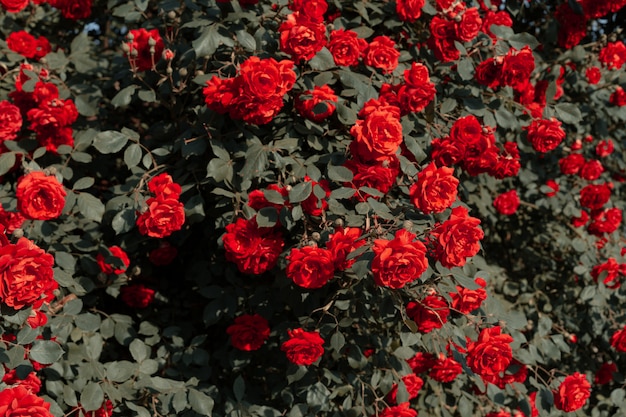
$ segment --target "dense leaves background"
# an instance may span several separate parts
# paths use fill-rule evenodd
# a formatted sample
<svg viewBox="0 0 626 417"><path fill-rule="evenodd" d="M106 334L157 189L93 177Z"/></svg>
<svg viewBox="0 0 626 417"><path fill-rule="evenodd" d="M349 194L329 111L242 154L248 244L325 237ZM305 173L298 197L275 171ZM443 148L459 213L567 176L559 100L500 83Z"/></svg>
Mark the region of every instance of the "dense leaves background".
<svg viewBox="0 0 626 417"><path fill-rule="evenodd" d="M320 11L324 2L164 1L25 2L1 0L0 100L17 105L26 97L46 97L36 82L53 83L59 93L45 117L26 111L17 129L3 128L1 218L8 239L0 250L16 249L23 235L54 257L54 285L42 292L51 299L11 306L2 291L0 362L4 363L0 409L33 374L42 381L39 393L54 415L291 415L392 415L389 406L406 402L421 415L536 415L564 415L562 386L567 397L586 379L593 388L578 415L622 415L625 411L623 327L624 230L621 215L624 205L626 99L614 95L626 85L626 53L602 54L622 38L620 2L448 2L451 10L463 3L483 18L496 10L511 17L510 25L483 26L439 41L432 33L435 18L461 23L440 10L442 2L426 1L416 19L401 16L394 1L331 1L320 22L306 21L318 30L312 51L297 52L291 27L294 10ZM66 195L58 213L43 219L23 208L38 199L21 197L18 184L31 172L43 172L51 184L27 187L28 192L53 189L43 197L46 210L61 184ZM454 263L436 243L453 216L472 219L477 255L468 240L457 245L467 251ZM452 162L441 143L458 143L454 126L474 119L487 146ZM433 164L450 166L444 190L450 201L420 200L415 184ZM328 39L332 30L353 30L361 40L355 65L338 65ZM265 66L272 58L280 70L282 86L268 98L252 88L260 78L252 62ZM228 236L239 223L273 237L236 255ZM402 139L384 150L359 148L364 133L388 126L380 137ZM8 39L22 30L47 41L28 57ZM483 340L488 337L515 361L482 365ZM606 184L609 200L595 210L586 209L585 186ZM481 64L491 58L499 64L522 53L522 58L501 75L480 76ZM343 262L334 264L342 232L353 245ZM480 299L462 312L455 303L466 290ZM408 86L420 90L419 102L402 102L400 90ZM3 287L15 269L5 256L0 259ZM590 3L615 8L593 18L584 14ZM308 350L294 354L286 340L306 338ZM302 102L324 84L331 88L307 108ZM553 125L533 138L536 120L551 120ZM399 257L386 264L378 258L389 245ZM370 104L383 96L399 112ZM422 64L413 84L404 75L416 64ZM250 327L232 328L248 315L257 317ZM390 285L382 273L395 266L391 275L403 282ZM248 265L265 255L269 269ZM262 342L237 339L254 331ZM377 171L359 183L364 166ZM543 139L562 128L548 149ZM17 126L5 108L4 126ZM567 8L581 20L561 19ZM381 52L370 45L387 43L393 45ZM404 259L412 259L409 272L399 266ZM592 66L599 75L597 83L587 73ZM370 111L382 120L368 124ZM309 265L299 257L314 253Z"/></svg>

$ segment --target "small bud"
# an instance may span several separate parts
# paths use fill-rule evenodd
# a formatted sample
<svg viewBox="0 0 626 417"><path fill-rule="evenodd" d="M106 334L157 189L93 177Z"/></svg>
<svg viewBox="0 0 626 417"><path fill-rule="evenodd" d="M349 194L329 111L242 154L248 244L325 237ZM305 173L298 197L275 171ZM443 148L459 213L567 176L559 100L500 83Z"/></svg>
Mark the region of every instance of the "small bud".
<svg viewBox="0 0 626 417"><path fill-rule="evenodd" d="M344 226L344 222L343 219L339 218L334 221L334 227L338 228L342 228Z"/></svg>
<svg viewBox="0 0 626 417"><path fill-rule="evenodd" d="M129 32L127 35L127 39L130 41L133 41L134 40L134 36L133 34Z"/></svg>
<svg viewBox="0 0 626 417"><path fill-rule="evenodd" d="M205 74L204 71L200 70L197 70L195 73L196 76L201 76Z"/></svg>
<svg viewBox="0 0 626 417"><path fill-rule="evenodd" d="M413 222L409 220L405 220L403 223L403 228L408 231L412 231L411 230L414 224Z"/></svg>
<svg viewBox="0 0 626 417"><path fill-rule="evenodd" d="M172 68L168 66L166 69L166 73L169 75L171 75L173 73L173 69Z"/></svg>
<svg viewBox="0 0 626 417"><path fill-rule="evenodd" d="M131 48L129 44L127 43L123 43L122 45L122 49L124 53L128 54L130 52Z"/></svg>
<svg viewBox="0 0 626 417"><path fill-rule="evenodd" d="M307 242L306 245L307 246L313 247L317 247L317 243L315 241L311 240Z"/></svg>
<svg viewBox="0 0 626 417"><path fill-rule="evenodd" d="M165 60L171 60L174 58L175 54L172 50L168 49L165 49L162 55Z"/></svg>
<svg viewBox="0 0 626 417"><path fill-rule="evenodd" d="M157 42L154 38L150 37L149 37L148 41L148 45L153 47L156 46Z"/></svg>
<svg viewBox="0 0 626 417"><path fill-rule="evenodd" d="M321 240L321 236L320 233L316 232L313 232L311 235L311 239L316 242L319 242Z"/></svg>
<svg viewBox="0 0 626 417"><path fill-rule="evenodd" d="M187 68L180 68L179 71L179 75L183 77L186 77L188 75L188 71Z"/></svg>
<svg viewBox="0 0 626 417"><path fill-rule="evenodd" d="M44 173L49 176L52 175L56 175L57 171L56 167L55 167L52 166L45 169L44 168Z"/></svg>
<svg viewBox="0 0 626 417"><path fill-rule="evenodd" d="M154 55L155 53L155 48L154 46L150 46L149 51L151 55Z"/></svg>
<svg viewBox="0 0 626 417"><path fill-rule="evenodd" d="M138 55L138 51L136 49L132 49L130 53L130 56L134 58L136 58Z"/></svg>
<svg viewBox="0 0 626 417"><path fill-rule="evenodd" d="M18 239L24 236L24 232L23 229L19 228L18 228L14 230L12 234L16 239Z"/></svg>
<svg viewBox="0 0 626 417"><path fill-rule="evenodd" d="M167 15L168 18L173 20L174 19L176 18L176 12L172 10L173 11L169 11Z"/></svg>

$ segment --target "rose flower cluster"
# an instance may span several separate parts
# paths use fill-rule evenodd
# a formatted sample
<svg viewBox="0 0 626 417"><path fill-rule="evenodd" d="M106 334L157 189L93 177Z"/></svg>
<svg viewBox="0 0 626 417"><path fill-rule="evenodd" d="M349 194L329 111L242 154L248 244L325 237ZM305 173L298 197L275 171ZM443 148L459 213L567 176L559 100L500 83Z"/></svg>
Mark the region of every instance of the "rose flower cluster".
<svg viewBox="0 0 626 417"><path fill-rule="evenodd" d="M149 191L156 196L148 198L146 202L147 208L139 214L136 221L139 231L142 235L157 238L161 238L166 237L181 229L185 221L185 213L184 206L179 200L181 189L180 185L173 182L172 178L169 174L163 173L152 178L148 183Z"/></svg>

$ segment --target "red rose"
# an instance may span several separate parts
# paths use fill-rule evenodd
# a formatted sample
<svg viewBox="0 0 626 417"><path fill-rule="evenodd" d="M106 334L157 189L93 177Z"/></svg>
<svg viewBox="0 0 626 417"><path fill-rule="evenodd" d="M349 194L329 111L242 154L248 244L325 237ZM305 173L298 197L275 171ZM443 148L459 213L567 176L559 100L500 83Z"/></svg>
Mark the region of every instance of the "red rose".
<svg viewBox="0 0 626 417"><path fill-rule="evenodd" d="M486 34L491 37L495 45L497 38L491 31L491 26L494 25L512 27L513 23L510 15L506 10L496 11L496 12L488 10L483 18L482 32Z"/></svg>
<svg viewBox="0 0 626 417"><path fill-rule="evenodd" d="M614 145L612 140L610 139L606 139L601 141L596 145L595 151L597 156L601 158L608 156L613 153L614 149Z"/></svg>
<svg viewBox="0 0 626 417"><path fill-rule="evenodd" d="M351 170L354 176L351 183L344 185L348 187L352 186L358 190L362 187L367 187L375 189L386 195L395 183L400 170L398 157L395 156L381 162L374 161L369 163L361 163L360 161L352 159L346 161L344 166ZM362 201L366 201L369 196L378 200L378 196L371 196L365 192L359 191L357 198Z"/></svg>
<svg viewBox="0 0 626 417"><path fill-rule="evenodd" d="M336 269L342 271L348 269L354 264L358 257L354 257L351 259L346 259L349 254L366 243L366 239L359 239L362 234L362 229L346 227L347 228L339 228L330 236L326 245L328 250L330 251L334 260L334 265Z"/></svg>
<svg viewBox="0 0 626 417"><path fill-rule="evenodd" d="M0 101L0 143L6 140L15 140L22 127L22 123L23 121L19 107L12 104L8 101Z"/></svg>
<svg viewBox="0 0 626 417"><path fill-rule="evenodd" d="M55 153L58 147L63 144L73 146L72 130L70 126L78 117L78 111L73 101L55 98L47 102L40 103L38 107L28 110L27 117L30 123L29 128L36 132L38 141L41 146L45 146L47 150Z"/></svg>
<svg viewBox="0 0 626 417"><path fill-rule="evenodd" d="M487 172L494 177L498 179L501 179L509 177L516 176L521 168L519 151L516 142L505 142L503 145L503 150L498 152L496 164L490 169ZM494 147L490 147L489 152L492 148Z"/></svg>
<svg viewBox="0 0 626 417"><path fill-rule="evenodd" d="M358 65L359 59L367 47L367 42L363 39L358 37L356 32L349 30L339 29L331 32L328 48L332 55L336 65L341 66L353 66Z"/></svg>
<svg viewBox="0 0 626 417"><path fill-rule="evenodd" d="M61 10L61 13L63 17L74 20L90 18L92 5L92 0L55 0L54 2L50 2L53 6Z"/></svg>
<svg viewBox="0 0 626 417"><path fill-rule="evenodd" d="M622 87L621 86L617 86L614 91L611 95L609 99L610 103L616 106L626 106L626 93Z"/></svg>
<svg viewBox="0 0 626 417"><path fill-rule="evenodd" d="M171 264L177 256L178 252L177 248L173 246L166 241L161 241L159 247L149 252L148 258L151 263L157 266L163 266Z"/></svg>
<svg viewBox="0 0 626 417"><path fill-rule="evenodd" d="M614 380L613 374L618 371L616 363L608 363L604 362L597 371L594 378L594 383L598 385L608 384Z"/></svg>
<svg viewBox="0 0 626 417"><path fill-rule="evenodd" d="M399 405L385 408L379 415L379 417L417 417L418 413L413 409L410 408L410 403L406 402Z"/></svg>
<svg viewBox="0 0 626 417"><path fill-rule="evenodd" d="M311 182L312 188L311 194L303 201L301 203L302 208L305 213L314 216L320 216L327 210L328 206L327 200L331 193L329 184L327 180L323 179L319 182L312 180L307 176L304 177L305 182Z"/></svg>
<svg viewBox="0 0 626 417"><path fill-rule="evenodd" d="M444 138L435 138L431 143L431 157L434 163L438 166L445 166L450 167L461 162L465 154L465 148L464 144L450 137Z"/></svg>
<svg viewBox="0 0 626 417"><path fill-rule="evenodd" d="M43 301L49 301L54 298L53 291L58 288L52 268L54 264L54 258L36 245L27 238L22 237L15 244L10 243L0 247L0 297L3 303L17 310L27 306L39 307Z"/></svg>
<svg viewBox="0 0 626 417"><path fill-rule="evenodd" d="M269 184L265 190L256 189L251 191L248 195L248 205L255 210L258 211L266 207L273 207L279 211L285 206L288 205L286 201L288 198L288 192L287 188L276 184ZM266 192L271 194L274 196L271 203L265 196ZM275 200L282 201L276 204Z"/></svg>
<svg viewBox="0 0 626 417"><path fill-rule="evenodd" d="M511 190L501 194L493 200L493 204L497 211L501 214L506 215L510 215L514 214L517 210L520 204L519 197L516 190Z"/></svg>
<svg viewBox="0 0 626 417"><path fill-rule="evenodd" d="M139 215L136 221L139 231L142 235L151 237L160 238L166 237L181 229L185 221L185 213L183 204L175 198L170 198L159 195L156 197L149 198L146 202L148 209Z"/></svg>
<svg viewBox="0 0 626 417"><path fill-rule="evenodd" d="M407 391L409 400L417 397L419 391L422 387L424 385L424 381L418 376L414 374L408 374L401 378ZM386 397L388 401L393 404L397 404L397 398L398 384L394 384Z"/></svg>
<svg viewBox="0 0 626 417"><path fill-rule="evenodd" d="M326 28L324 24L320 22L313 22L301 16L297 11L287 16L287 20L279 26L281 50L290 55L297 63L303 60L308 61L327 44L326 32Z"/></svg>
<svg viewBox="0 0 626 417"><path fill-rule="evenodd" d="M461 16L461 20L456 26L456 35L458 39L464 42L468 42L474 40L481 29L482 25L482 20L476 7L472 7L465 10Z"/></svg>
<svg viewBox="0 0 626 417"><path fill-rule="evenodd" d="M37 43L35 37L29 33L23 30L10 33L6 38L7 46L10 50L27 58L34 58L36 54Z"/></svg>
<svg viewBox="0 0 626 417"><path fill-rule="evenodd" d="M279 229L273 228L264 228L258 227L255 218L248 220L238 218L235 223L226 226L226 233L222 238L225 251L225 256L227 260L236 264L240 272L248 274L261 274L275 267L284 244L283 237Z"/></svg>
<svg viewBox="0 0 626 417"><path fill-rule="evenodd" d="M476 255L480 249L480 240L484 237L484 233L479 226L480 220L476 218L468 216L468 212L466 208L460 206L453 208L449 219L442 224L437 225L431 234L437 258L442 264L446 268L465 265L467 258Z"/></svg>
<svg viewBox="0 0 626 417"><path fill-rule="evenodd" d="M463 314L467 314L478 309L487 297L487 293L484 289L486 286L486 281L479 277L474 280L476 284L482 287L472 290L460 286L456 286L458 292L449 294L452 299L451 308Z"/></svg>
<svg viewBox="0 0 626 417"><path fill-rule="evenodd" d="M320 23L324 21L324 15L327 11L328 5L326 0L291 0L289 8L295 12L301 13L304 16L309 20L313 22Z"/></svg>
<svg viewBox="0 0 626 417"><path fill-rule="evenodd" d="M411 358L407 360L408 365L409 365L415 374L426 372L428 372L436 362L437 360L433 354L429 353L418 352Z"/></svg>
<svg viewBox="0 0 626 417"><path fill-rule="evenodd" d="M550 189L549 191L545 191L545 195L548 197L552 197L556 195L560 188L558 184L554 180L548 179L550 180L546 180L546 182L545 186L549 188Z"/></svg>
<svg viewBox="0 0 626 417"><path fill-rule="evenodd" d="M357 120L356 124L351 128L350 133L355 139L350 149L364 162L386 159L395 154L403 140L402 127L399 118L399 109L392 106L386 106L378 109L374 110L367 115L364 120Z"/></svg>
<svg viewBox="0 0 626 417"><path fill-rule="evenodd" d="M600 209L605 204L609 201L611 194L611 189L606 183L604 184L596 185L592 184L585 186L580 192L580 202L581 206L594 210Z"/></svg>
<svg viewBox="0 0 626 417"><path fill-rule="evenodd" d="M17 13L23 10L29 4L29 0L0 0L0 4L5 11L12 13Z"/></svg>
<svg viewBox="0 0 626 417"><path fill-rule="evenodd" d="M263 317L257 314L245 314L234 319L234 323L229 326L226 331L231 337L231 344L237 349L245 351L251 351L258 350L265 342L269 338L270 330L268 321Z"/></svg>
<svg viewBox="0 0 626 417"><path fill-rule="evenodd" d="M417 180L410 188L410 197L413 204L425 214L436 213L441 213L452 205L457 200L457 189L459 184L459 180L453 176L454 169L445 167L437 168L434 163L431 163L418 174Z"/></svg>
<svg viewBox="0 0 626 417"><path fill-rule="evenodd" d="M590 84L594 85L598 83L601 79L601 72L599 68L594 66L586 69L585 75L589 83Z"/></svg>
<svg viewBox="0 0 626 417"><path fill-rule="evenodd" d="M484 85L490 88L495 89L499 88L502 80L502 62L498 61L494 57L489 58L482 62L476 67L474 77L479 84Z"/></svg>
<svg viewBox="0 0 626 417"><path fill-rule="evenodd" d="M590 395L591 385L584 374L583 374L577 372L572 375L567 376L556 391L553 391L554 399L554 404L556 408L563 411L570 412L577 410L583 407Z"/></svg>
<svg viewBox="0 0 626 417"><path fill-rule="evenodd" d="M559 24L558 39L558 45L566 49L570 49L579 44L582 39L587 35L587 18L582 14L577 13L570 7L569 3L566 2L559 5L555 11L554 16L557 20Z"/></svg>
<svg viewBox="0 0 626 417"><path fill-rule="evenodd" d="M120 296L123 302L128 306L132 308L142 309L148 307L154 300L156 291L141 284L130 284L132 285L123 286L120 290Z"/></svg>
<svg viewBox="0 0 626 417"><path fill-rule="evenodd" d="M172 178L168 173L162 173L150 179L148 183L148 188L150 192L156 195L161 195L167 198L173 198L177 199L180 195L182 190L180 185L174 182Z"/></svg>
<svg viewBox="0 0 626 417"><path fill-rule="evenodd" d="M535 120L527 127L526 126L528 140L536 151L545 153L554 149L562 142L565 137L565 132L561 127L561 122L552 117L550 120L543 119Z"/></svg>
<svg viewBox="0 0 626 417"><path fill-rule="evenodd" d="M413 22L417 20L421 15L422 9L425 4L425 0L396 0L396 11L400 20L404 21Z"/></svg>
<svg viewBox="0 0 626 417"><path fill-rule="evenodd" d="M578 173L584 164L585 160L584 156L580 154L569 154L559 160L559 165L561 173L565 175L572 175Z"/></svg>
<svg viewBox="0 0 626 417"><path fill-rule="evenodd" d="M152 69L160 59L164 48L164 43L161 37L158 29L153 29L149 31L144 28L138 29L131 29L127 36L128 42L126 43L129 51L126 55L129 59L132 68L137 71L147 71Z"/></svg>
<svg viewBox="0 0 626 417"><path fill-rule="evenodd" d="M364 53L364 63L369 66L380 69L385 73L392 73L398 65L398 60L401 53L395 49L396 44L392 39L386 36L376 36L369 44Z"/></svg>
<svg viewBox="0 0 626 417"><path fill-rule="evenodd" d="M330 250L311 246L306 246L300 249L298 248L293 248L287 258L288 263L286 271L287 277L291 279L294 283L301 287L309 289L315 289L320 288L326 284L334 275L334 260L333 255Z"/></svg>
<svg viewBox="0 0 626 417"><path fill-rule="evenodd" d="M604 170L604 168L600 161L596 160L589 160L582 166L579 172L580 177L586 180L592 181L593 180L598 179Z"/></svg>
<svg viewBox="0 0 626 417"><path fill-rule="evenodd" d="M10 386L13 385L21 386L27 389L31 394L37 394L40 390L42 385L41 381L37 376L35 372L30 372L26 377L22 379L18 374L16 369L11 369L13 370L6 371L4 376L1 381Z"/></svg>
<svg viewBox="0 0 626 417"><path fill-rule="evenodd" d="M621 352L626 352L626 326L620 330L615 332L612 336L610 342L611 346L612 346L617 350Z"/></svg>
<svg viewBox="0 0 626 417"><path fill-rule="evenodd" d="M434 99L436 92L435 84L430 81L428 68L422 64L413 63L410 70L405 70L404 73L405 84L398 90L398 97L403 113L414 112L419 112L425 109L428 104Z"/></svg>
<svg viewBox="0 0 626 417"><path fill-rule="evenodd" d="M49 411L50 407L50 403L44 401L43 399L32 393L25 386L17 386L17 387L5 389L0 392L0 416L7 417L15 416L42 417L53 417L53 414Z"/></svg>
<svg viewBox="0 0 626 417"><path fill-rule="evenodd" d="M482 376L489 376L498 375L505 372L512 360L512 349L510 345L513 341L512 336L505 334L501 334L501 326L496 326L491 328L481 330L480 334L476 342L469 342L467 348L467 363L473 372Z"/></svg>
<svg viewBox="0 0 626 417"><path fill-rule="evenodd" d="M0 205L0 224L4 229L8 233L13 233L16 229L21 228L25 220L24 216L18 212L6 212Z"/></svg>
<svg viewBox="0 0 626 417"><path fill-rule="evenodd" d="M407 315L418 325L418 330L422 333L428 333L435 329L441 328L447 321L450 311L447 301L442 296L432 294L427 296L419 302L409 302L406 307Z"/></svg>
<svg viewBox="0 0 626 417"><path fill-rule="evenodd" d="M131 264L127 254L123 249L118 246L113 246L108 248L110 255L105 256L101 253L97 253L96 260L102 272L106 274L114 274L119 275L126 271L127 267ZM107 260L112 261L107 263Z"/></svg>
<svg viewBox="0 0 626 417"><path fill-rule="evenodd" d="M416 235L404 229L397 231L393 240L378 239L374 241L374 245L373 249L375 256L372 262L371 269L374 275L374 280L377 285L398 289L420 278L428 266L428 261L426 257L426 248L421 241L414 241Z"/></svg>
<svg viewBox="0 0 626 417"><path fill-rule="evenodd" d="M23 176L17 181L16 194L18 210L28 219L39 220L47 220L54 219L60 216L64 206L66 193L63 186L58 181L55 176L49 176L40 171L34 171Z"/></svg>
<svg viewBox="0 0 626 417"><path fill-rule="evenodd" d="M457 376L463 372L462 364L449 357L445 357L444 353L440 353L439 356L434 363L429 373L429 376L439 382L445 383L452 382Z"/></svg>
<svg viewBox="0 0 626 417"><path fill-rule="evenodd" d="M533 54L531 49L527 46L518 51L514 47L509 51L504 58L502 71L503 79L503 84L510 86L516 91L523 91L529 83L531 73L533 72L535 65Z"/></svg>
<svg viewBox="0 0 626 417"><path fill-rule="evenodd" d="M605 66L610 69L619 69L623 66L626 61L626 45L620 41L615 42L609 42L600 52L598 56L599 61Z"/></svg>
<svg viewBox="0 0 626 417"><path fill-rule="evenodd" d="M583 210L582 209L580 216L578 217L573 217L571 220L572 225L575 227L581 227L585 225L588 221L589 220L589 216L587 212Z"/></svg>
<svg viewBox="0 0 626 417"><path fill-rule="evenodd" d="M333 90L327 85L320 86L322 87L316 86L311 90L306 91L300 96L295 101L296 108L300 114L302 116L318 123L326 119L334 113L336 108L335 105L338 99ZM308 96L309 98L304 98Z"/></svg>
<svg viewBox="0 0 626 417"><path fill-rule="evenodd" d="M610 208L602 210L594 210L592 213L592 220L587 229L590 234L597 236L601 236L606 233L612 233L618 229L622 222L622 211L618 208Z"/></svg>
<svg viewBox="0 0 626 417"><path fill-rule="evenodd" d="M317 331L311 332L307 332L300 328L288 331L289 339L281 344L281 349L286 355L289 361L297 365L311 365L323 355L324 351L323 345L324 341Z"/></svg>

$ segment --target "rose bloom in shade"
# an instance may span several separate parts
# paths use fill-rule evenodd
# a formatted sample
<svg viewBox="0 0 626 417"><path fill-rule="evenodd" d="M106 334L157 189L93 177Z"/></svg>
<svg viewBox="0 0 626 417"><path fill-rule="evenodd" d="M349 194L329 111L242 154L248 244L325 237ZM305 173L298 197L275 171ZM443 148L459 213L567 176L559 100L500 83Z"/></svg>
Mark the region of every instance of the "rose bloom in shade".
<svg viewBox="0 0 626 417"><path fill-rule="evenodd" d="M312 90L308 90L298 97L295 102L296 108L301 115L308 119L319 123L332 115L335 111L338 98L332 89L327 85L315 86Z"/></svg>
<svg viewBox="0 0 626 417"><path fill-rule="evenodd" d="M288 15L286 19L279 28L281 50L291 56L296 62L307 61L314 57L327 43L326 28L322 22L314 22L298 12L295 12Z"/></svg>
<svg viewBox="0 0 626 417"><path fill-rule="evenodd" d="M585 74L586 77L588 82L593 85L597 84L601 79L601 72L599 68L594 66L586 69Z"/></svg>
<svg viewBox="0 0 626 417"><path fill-rule="evenodd" d="M20 110L19 108L8 101L0 101L0 143L6 140L12 140L16 139L18 134L21 130L23 121Z"/></svg>
<svg viewBox="0 0 626 417"><path fill-rule="evenodd" d="M65 204L65 200L66 192L62 184L59 183L55 176L47 175L43 172L39 171L34 171L23 176L17 181L16 194L18 210L28 219L37 220L47 220L54 219L60 216Z"/></svg>
<svg viewBox="0 0 626 417"><path fill-rule="evenodd" d="M155 290L149 288L142 284L132 284L121 287L120 292L120 296L123 302L128 306L132 308L142 309L147 307L154 301L155 295Z"/></svg>
<svg viewBox="0 0 626 417"><path fill-rule="evenodd" d="M129 49L128 57L132 67L139 71L144 71L151 70L161 58L164 47L164 43L161 37L158 29L152 29L149 31L144 28L138 29L131 29L129 33L127 45ZM150 45L150 42L154 43L154 47ZM138 55L133 56L134 52Z"/></svg>
<svg viewBox="0 0 626 417"><path fill-rule="evenodd" d="M460 206L452 209L452 212L448 220L436 226L431 233L431 243L433 243L436 257L442 264L446 268L465 265L467 258L476 255L480 249L480 241L484 237L484 233L479 226L480 220L476 218L469 216L466 208Z"/></svg>
<svg viewBox="0 0 626 417"><path fill-rule="evenodd" d="M436 213L441 213L452 205L457 197L457 189L460 181L453 175L454 169L445 167L437 168L433 162L432 162L417 175L417 180L410 188L410 194L411 202L420 210L425 214Z"/></svg>
<svg viewBox="0 0 626 417"><path fill-rule="evenodd" d="M407 363L411 368L415 374L427 372L433 367L437 360L437 359L434 355L430 353L418 352L411 359L407 359Z"/></svg>
<svg viewBox="0 0 626 417"><path fill-rule="evenodd" d="M373 248L375 254L371 268L374 275L374 280L377 285L395 289L399 289L412 282L418 279L428 267L428 261L426 257L426 246L420 241L415 241L416 235L405 229L401 229L396 232L394 239L390 240L380 239L375 240Z"/></svg>
<svg viewBox="0 0 626 417"><path fill-rule="evenodd" d="M225 256L227 260L236 264L240 272L248 274L261 274L271 269L276 265L284 244L283 236L279 229L275 228L262 228L257 225L255 217L249 220L238 218L235 223L226 226L226 233L222 239L224 244Z"/></svg>
<svg viewBox="0 0 626 417"><path fill-rule="evenodd" d="M169 197L178 199L182 191L181 186L173 181L172 177L166 173L162 173L154 177L152 177L148 183L148 188L150 192L156 195L161 195L165 197Z"/></svg>
<svg viewBox="0 0 626 417"><path fill-rule="evenodd" d="M54 264L54 258L36 245L27 238L22 237L15 244L9 243L0 247L0 297L3 303L17 310L27 306L35 305L39 308L42 298L48 302L54 298L53 291L58 288L52 268Z"/></svg>
<svg viewBox="0 0 626 417"><path fill-rule="evenodd" d="M587 161L583 165L578 173L580 177L586 180L591 181L599 178L604 170L604 168L600 161L594 159Z"/></svg>
<svg viewBox="0 0 626 417"><path fill-rule="evenodd" d="M181 229L185 221L185 216L184 205L175 198L166 197L162 195L158 195L157 197L149 198L146 202L148 209L139 215L136 221L139 231L142 235L151 237L160 238L166 237Z"/></svg>
<svg viewBox="0 0 626 417"><path fill-rule="evenodd" d="M574 154L570 154L564 157L559 160L559 167L561 172L565 175L572 175L577 174L585 163L585 159L583 155L575 153Z"/></svg>
<svg viewBox="0 0 626 417"><path fill-rule="evenodd" d="M544 153L553 150L562 142L565 137L565 132L561 127L561 122L554 118L548 120L546 119L535 120L526 128L528 140L536 151Z"/></svg>
<svg viewBox="0 0 626 417"><path fill-rule="evenodd" d="M591 390L591 385L584 374L583 374L577 372L572 375L567 376L556 391L553 391L554 400L554 404L557 409L567 412L571 412L579 409L583 407L590 396Z"/></svg>
<svg viewBox="0 0 626 417"><path fill-rule="evenodd" d="M621 86L617 86L614 91L611 95L609 99L609 101L612 105L617 106L626 106L626 93L624 90Z"/></svg>
<svg viewBox="0 0 626 417"><path fill-rule="evenodd" d="M2 381L8 385L22 386L29 390L32 394L36 394L40 391L42 383L35 372L30 372L24 379L20 378L18 374L16 369L12 369L14 370L6 371Z"/></svg>
<svg viewBox="0 0 626 417"><path fill-rule="evenodd" d="M410 403L406 402L399 405L395 406L388 407L382 410L383 411L377 415L380 417L418 417L418 412L410 408Z"/></svg>
<svg viewBox="0 0 626 417"><path fill-rule="evenodd" d="M331 32L328 47L329 50L332 55L336 65L341 66L353 66L358 65L360 58L368 46L367 41L361 38L360 39L355 31L340 29Z"/></svg>
<svg viewBox="0 0 626 417"><path fill-rule="evenodd" d="M465 288L461 286L456 286L458 292L449 294L452 300L451 308L463 314L467 314L478 309L482 304L483 301L487 298L487 294L484 288L486 287L486 281L482 278L478 277L473 281L481 287L474 290Z"/></svg>
<svg viewBox="0 0 626 417"><path fill-rule="evenodd" d="M245 314L234 319L234 323L229 326L226 331L231 337L231 344L237 349L245 351L251 351L258 350L265 342L269 338L270 330L268 321L263 317L258 314Z"/></svg>
<svg viewBox="0 0 626 417"><path fill-rule="evenodd" d="M324 341L317 331L310 332L304 331L301 327L293 330L288 330L289 339L281 344L281 349L286 355L289 361L297 365L303 365L307 366L312 364L318 360L323 355L324 351L323 345Z"/></svg>
<svg viewBox="0 0 626 417"><path fill-rule="evenodd" d="M319 248L315 246L306 246L302 248L293 248L287 258L288 264L286 270L287 277L293 281L298 286L309 289L315 289L320 288L326 284L334 275L334 258L332 252L327 249Z"/></svg>
<svg viewBox="0 0 626 417"><path fill-rule="evenodd" d="M592 210L596 210L601 208L609 201L611 194L611 189L608 184L604 184L596 185L592 184L585 186L580 192L580 203L583 207L588 208Z"/></svg>
<svg viewBox="0 0 626 417"><path fill-rule="evenodd" d="M151 263L157 266L165 266L171 264L178 255L178 251L176 247L172 246L169 242L165 241L161 241L158 248L151 250L148 255L148 258Z"/></svg>
<svg viewBox="0 0 626 417"><path fill-rule="evenodd" d="M626 326L620 330L615 332L611 337L610 343L612 347L614 347L617 351L622 352L626 352Z"/></svg>
<svg viewBox="0 0 626 417"><path fill-rule="evenodd" d="M131 264L127 254L123 249L118 246L112 246L108 248L110 255L106 257L101 253L97 253L96 260L102 272L106 274L114 274L119 275L126 271L127 267ZM117 258L114 264L107 263L107 257L112 257Z"/></svg>
<svg viewBox="0 0 626 417"><path fill-rule="evenodd" d="M505 372L512 360L512 349L510 345L513 341L512 336L505 334L501 334L501 326L494 326L494 327L481 330L477 342L468 342L467 351L467 363L473 372L482 376L489 376L498 375Z"/></svg>
<svg viewBox="0 0 626 417"><path fill-rule="evenodd" d="M520 204L519 197L516 190L511 190L501 194L493 200L493 205L500 214L505 215L510 215L514 214L517 210Z"/></svg>
<svg viewBox="0 0 626 417"><path fill-rule="evenodd" d="M408 374L401 378L403 382L408 393L408 399L410 400L417 397L419 391L422 387L424 385L424 381L418 376L414 374ZM397 404L397 398L398 384L394 384L386 397L388 401L393 404Z"/></svg>
<svg viewBox="0 0 626 417"><path fill-rule="evenodd" d="M601 141L596 145L596 146L595 150L596 154L599 158L603 158L608 156L612 154L614 150L614 144L612 140L610 139L606 139Z"/></svg>
<svg viewBox="0 0 626 417"><path fill-rule="evenodd" d="M400 52L395 49L396 44L392 39L386 36L376 36L369 44L364 53L364 63L369 66L376 68L381 69L383 73L390 73L394 71L398 65L398 60L400 56Z"/></svg>
<svg viewBox="0 0 626 417"><path fill-rule="evenodd" d="M422 333L428 333L443 326L447 321L450 311L447 301L439 295L432 294L427 296L419 302L409 302L406 307L406 314L417 324L418 330Z"/></svg>
<svg viewBox="0 0 626 417"><path fill-rule="evenodd" d="M613 374L618 371L617 365L614 363L608 363L604 362L597 371L594 377L594 383L598 385L608 384L614 380Z"/></svg>
<svg viewBox="0 0 626 417"><path fill-rule="evenodd" d="M50 403L46 402L41 398L34 394L27 388L21 385L16 387L4 389L0 392L0 416L5 417L54 417L50 410Z"/></svg>
<svg viewBox="0 0 626 417"><path fill-rule="evenodd" d="M457 376L463 372L463 369L461 364L452 358L446 356L442 353L440 353L429 372L428 376L439 382L445 383L452 382Z"/></svg>

